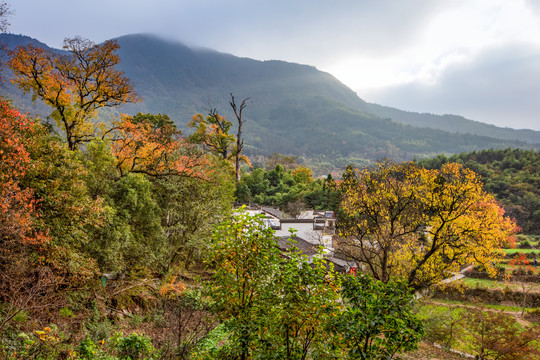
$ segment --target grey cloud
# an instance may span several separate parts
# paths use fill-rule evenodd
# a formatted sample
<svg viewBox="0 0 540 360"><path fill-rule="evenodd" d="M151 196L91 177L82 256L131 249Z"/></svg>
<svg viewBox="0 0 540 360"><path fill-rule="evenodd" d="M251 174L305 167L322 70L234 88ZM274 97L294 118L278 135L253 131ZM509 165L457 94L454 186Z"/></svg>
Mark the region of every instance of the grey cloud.
<svg viewBox="0 0 540 360"><path fill-rule="evenodd" d="M99 41L130 33L147 32L173 37L188 44L204 46L238 55L266 59L270 58L301 62L316 65L322 62L330 62L356 51L371 55L382 55L391 53L412 43L424 24L435 12L448 5L444 2L425 0L396 1L392 0L361 0L357 1L343 0L328 1L324 0L227 0L193 0L189 1L167 0L144 1L138 0L95 0L90 7L87 1L73 0L16 0L17 15L15 29L56 47L65 36L81 35Z"/></svg>
<svg viewBox="0 0 540 360"><path fill-rule="evenodd" d="M540 130L540 102L537 97L540 92L540 48L524 44L518 45L513 44L485 51L470 62L449 66L434 85L425 85L418 82L386 89L378 93L374 93L371 99L375 102L411 111L431 112L436 114L451 113L465 116L471 119L503 126Z"/></svg>
<svg viewBox="0 0 540 360"><path fill-rule="evenodd" d="M524 0L525 4L539 16L540 16L540 2L537 1L539 0Z"/></svg>
<svg viewBox="0 0 540 360"><path fill-rule="evenodd" d="M404 2L386 1L352 1L340 0L331 2L319 1L288 1L260 2L253 1L229 18L227 26L236 35L232 37L210 34L212 46L231 49L235 52L261 58L278 58L295 61L310 62L314 64L326 61L331 61L355 52L371 55L392 53L412 42L430 16L443 6L430 1L418 0Z"/></svg>

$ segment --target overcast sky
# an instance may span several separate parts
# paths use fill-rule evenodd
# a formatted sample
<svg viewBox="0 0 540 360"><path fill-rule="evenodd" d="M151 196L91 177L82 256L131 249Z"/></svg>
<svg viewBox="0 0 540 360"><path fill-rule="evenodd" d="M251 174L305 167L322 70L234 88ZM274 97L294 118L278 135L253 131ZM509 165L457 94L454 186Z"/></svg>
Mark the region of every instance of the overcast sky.
<svg viewBox="0 0 540 360"><path fill-rule="evenodd" d="M532 0L144 0L7 0L14 12L10 19L12 33L31 36L53 47L61 47L64 38L79 35L98 42L132 33L152 33L179 40L187 44L211 48L234 55L262 60L276 59L312 65L335 76L365 100L412 111L462 115L471 119L502 126L540 130L540 1Z"/></svg>

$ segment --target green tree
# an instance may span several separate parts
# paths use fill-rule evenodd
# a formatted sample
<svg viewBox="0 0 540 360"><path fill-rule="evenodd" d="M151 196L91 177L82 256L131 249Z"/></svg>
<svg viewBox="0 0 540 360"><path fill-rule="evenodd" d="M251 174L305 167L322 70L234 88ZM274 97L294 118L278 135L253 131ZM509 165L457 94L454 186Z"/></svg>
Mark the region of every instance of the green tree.
<svg viewBox="0 0 540 360"><path fill-rule="evenodd" d="M275 303L277 294L273 291L278 280L276 271L279 260L279 252L273 236L273 230L264 226L261 217L253 218L247 214L242 213L218 226L214 232L210 262L215 267L214 280L209 291L216 304L218 315L226 324L231 333L229 340L231 344L229 358L251 359L256 350L255 345L258 338L268 319L267 312Z"/></svg>
<svg viewBox="0 0 540 360"><path fill-rule="evenodd" d="M29 170L21 183L26 187L34 189L34 193L40 204L40 227L48 230L55 244L72 247L81 251L91 240L91 234L94 229L98 228L104 224L104 217L103 198L99 196L91 196L86 181L89 171L81 160L81 153L69 150L64 142L59 138L48 133L44 127L39 127L39 131L28 144L33 165Z"/></svg>
<svg viewBox="0 0 540 360"><path fill-rule="evenodd" d="M154 187L151 181L141 174L134 174L130 173L111 184L110 188L106 196L105 217L105 222L103 226L96 229L93 233L93 241L86 246L85 250L98 261L103 271L125 271L129 269L144 268L163 271L165 267L160 265L166 249L165 235L161 225L162 213L154 193Z"/></svg>
<svg viewBox="0 0 540 360"><path fill-rule="evenodd" d="M345 304L344 310L330 325L331 331L341 336L344 345L347 350L347 359L393 359L398 352L415 350L423 334L421 321L414 316L412 309L414 297L404 282L394 282L384 283L364 274L357 276L347 276L343 281L343 288L341 294Z"/></svg>
<svg viewBox="0 0 540 360"><path fill-rule="evenodd" d="M311 261L291 242L291 248L283 256L279 264L279 276L275 292L279 295L276 302L269 312L270 319L268 330L263 335L266 341L260 345L271 344L264 352L281 359L316 359L334 354L331 345L335 338L329 335L326 329L327 324L335 318L339 312L339 302L340 278L327 263L320 254Z"/></svg>
<svg viewBox="0 0 540 360"><path fill-rule="evenodd" d="M214 156L210 161L206 179L183 177L170 177L157 180L155 193L159 200L159 205L163 212L162 225L167 241L164 262L168 270L181 263L186 269L195 261L200 261L203 257L205 248L203 244L204 239L210 237L213 228L229 214L234 200L234 175L232 167L229 163Z"/></svg>
<svg viewBox="0 0 540 360"><path fill-rule="evenodd" d="M225 358L251 359L260 358L301 359L316 359L334 350L326 345L332 342L325 330L328 321L339 313L339 278L320 256L311 261L297 249L293 243L288 251L282 254L277 247L277 240L272 229L265 227L261 216L252 217L244 213L220 225L214 233L210 261L215 269L213 281L208 290L209 294L216 302L218 315L230 331L229 344L222 353Z"/></svg>

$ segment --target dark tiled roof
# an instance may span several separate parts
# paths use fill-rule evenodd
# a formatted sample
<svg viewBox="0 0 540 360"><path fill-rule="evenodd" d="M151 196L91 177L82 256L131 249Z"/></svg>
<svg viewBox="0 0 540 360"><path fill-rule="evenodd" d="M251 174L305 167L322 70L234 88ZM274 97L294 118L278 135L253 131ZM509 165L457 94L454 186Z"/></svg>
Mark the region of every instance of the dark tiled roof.
<svg viewBox="0 0 540 360"><path fill-rule="evenodd" d="M289 241L290 237L288 236L283 236L278 238L278 244L279 248L283 251L289 250L291 247L296 246L301 252L307 256L311 256L317 254L319 246L308 242L296 236L292 238L293 242Z"/></svg>
<svg viewBox="0 0 540 360"><path fill-rule="evenodd" d="M261 207L261 210L269 214L278 218L278 219L282 219L283 217L283 213L279 210L275 208L271 207Z"/></svg>
<svg viewBox="0 0 540 360"><path fill-rule="evenodd" d="M283 219L282 218L281 223L314 223L314 219Z"/></svg>

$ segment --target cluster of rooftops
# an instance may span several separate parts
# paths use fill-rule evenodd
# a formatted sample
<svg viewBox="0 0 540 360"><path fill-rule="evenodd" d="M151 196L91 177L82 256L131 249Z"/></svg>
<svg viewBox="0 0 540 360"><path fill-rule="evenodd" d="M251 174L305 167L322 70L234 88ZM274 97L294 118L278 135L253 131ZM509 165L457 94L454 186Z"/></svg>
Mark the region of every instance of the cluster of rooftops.
<svg viewBox="0 0 540 360"><path fill-rule="evenodd" d="M279 248L284 252L289 250L293 245L311 260L316 256L320 256L321 252L326 260L334 264L334 270L341 272L346 272L357 267L354 261L343 259L334 253L334 237L336 233L336 220L333 211L308 210L302 211L298 217L293 219L288 218L284 218L284 214L277 208L254 205L250 205L245 208L249 215L263 214L264 218L263 221L266 226L272 228L275 232ZM291 238L291 229L294 232ZM289 240L292 239L293 243Z"/></svg>

